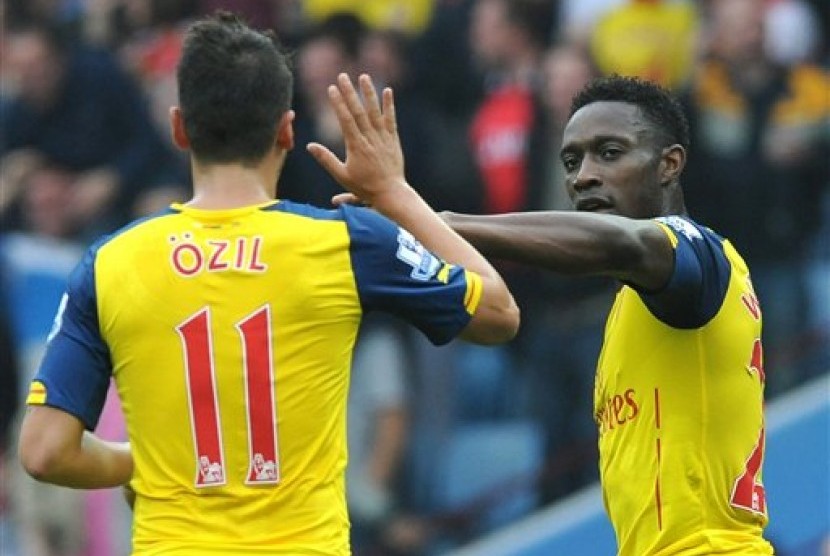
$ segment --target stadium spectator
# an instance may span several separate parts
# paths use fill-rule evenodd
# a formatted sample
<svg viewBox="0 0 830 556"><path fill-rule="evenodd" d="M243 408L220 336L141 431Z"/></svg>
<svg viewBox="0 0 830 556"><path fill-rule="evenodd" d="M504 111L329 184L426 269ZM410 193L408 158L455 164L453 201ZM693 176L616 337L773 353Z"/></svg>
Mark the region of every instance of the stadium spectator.
<svg viewBox="0 0 830 556"><path fill-rule="evenodd" d="M0 5L0 15L3 19L4 23L20 21L38 21L60 28L69 37L76 39L85 35L87 26L89 22L89 11L84 9L86 3L69 0L7 0ZM109 4L109 2L101 3L94 4Z"/></svg>
<svg viewBox="0 0 830 556"><path fill-rule="evenodd" d="M487 90L473 117L470 130L473 152L484 184L485 212L499 212L521 210L532 206L535 192L528 191L528 155L533 124L540 111L538 103L539 69L549 31L549 7L538 0L478 0L474 6L471 19L470 37L473 53L483 72Z"/></svg>
<svg viewBox="0 0 830 556"><path fill-rule="evenodd" d="M18 394L18 385L20 381L17 360L17 347L14 341L5 300L0 305L0 349L0 383L2 387L0 391L0 428L0 467L4 464L5 457L9 446L9 434L12 422L19 405ZM5 283L3 277L5 273L4 268L0 267L3 272L0 276L0 283ZM5 499L5 491L0 495L0 499ZM4 508L4 504L0 501L0 507ZM2 484L6 484L4 480Z"/></svg>
<svg viewBox="0 0 830 556"><path fill-rule="evenodd" d="M685 99L696 153L687 170L691 186L686 193L689 206L702 222L728 237L744 256L752 269L755 289L764 307L764 334L767 351L769 393L776 394L803 380L806 355L814 350L807 334L806 255L821 225L822 196L828 189L829 138L826 130L830 116L830 78L825 70L808 64L778 65L765 53L764 3L760 0L720 0L711 4L711 42Z"/></svg>
<svg viewBox="0 0 830 556"><path fill-rule="evenodd" d="M406 166L407 179L417 186L420 195L434 208L450 200L452 193L442 189L434 183L440 179L433 167L435 138L437 133L436 124L437 114L415 94L411 80L410 56L411 38L399 31L369 29L361 38L357 51L356 66L360 71L371 75L379 91L388 86L394 89L397 102L396 114Z"/></svg>
<svg viewBox="0 0 830 556"><path fill-rule="evenodd" d="M586 49L574 43L561 42L554 44L547 48L540 63L542 81L540 99L542 125L538 126L536 133L542 134L539 140L542 145L532 163L543 166L538 174L543 183L537 186L540 190L539 208L559 210L570 207L570 200L563 188L564 172L558 160L558 154L561 147L562 133L569 118L572 99L577 92L589 81L597 75L597 71Z"/></svg>
<svg viewBox="0 0 830 556"><path fill-rule="evenodd" d="M430 21L436 0L299 0L300 7L305 18L312 22L320 22L338 13L348 12L358 17L368 26L374 29L399 31L409 35L414 35L422 31Z"/></svg>
<svg viewBox="0 0 830 556"><path fill-rule="evenodd" d="M539 145L535 131L542 114L539 98L541 81L540 64L549 35L552 16L550 3L538 0L476 0L472 7L469 24L470 49L484 82L484 95L476 108L469 125L468 140L482 188L482 210L488 213L535 209L539 207L541 182L534 174L539 168L530 164ZM504 418L520 404L519 389L508 386L519 383L522 345L521 338L509 346L485 347L458 345L457 386L456 406L461 407L460 418ZM532 328L539 300L534 273L521 267L501 264L500 269L523 312L523 332ZM467 398L463 392L475 393Z"/></svg>
<svg viewBox="0 0 830 556"><path fill-rule="evenodd" d="M821 23L816 12L816 8L808 2L801 0L772 0L765 11L764 26L765 30L764 48L770 58L780 65L791 65L801 63L820 63L821 43Z"/></svg>
<svg viewBox="0 0 830 556"><path fill-rule="evenodd" d="M10 166L3 168L3 186L20 192L2 219L16 220L17 229L0 235L0 266L3 270L2 306L7 309L11 327L12 338L19 363L17 367L19 388L13 392L16 405L23 409L26 385L31 381L43 352L67 278L83 252L83 246L74 238L79 225L72 212L73 196L72 174L42 158L33 156L12 158ZM33 556L59 556L79 554L87 544L84 519L82 493L65 489L55 493L25 475L18 465L9 465L9 512L17 526L17 543L22 554ZM18 425L23 411L14 416ZM16 457L16 449L10 449L9 456ZM17 440L16 430L12 441Z"/></svg>
<svg viewBox="0 0 830 556"><path fill-rule="evenodd" d="M2 545L8 556L18 556L17 545L17 540L13 525L15 523L10 514L10 494L11 477L9 461L12 443L10 442L12 425L17 413L19 405L18 393L20 380L18 368L16 349L7 308L5 302L0 299L0 538L4 539ZM4 284L5 267L0 263L0 284Z"/></svg>
<svg viewBox="0 0 830 556"><path fill-rule="evenodd" d="M444 219L485 254L568 274L611 276L623 283L609 315L595 380L594 415L599 433L600 473L606 508L615 531L620 556L691 552L772 554L772 548L761 536L768 519L761 470L764 446L764 379L760 308L744 262L729 242L688 218L680 182L689 143L688 126L679 103L657 85L634 78L614 77L591 82L575 97L560 156L566 175L565 185L578 212L554 211L490 215L446 214Z"/></svg>
<svg viewBox="0 0 830 556"><path fill-rule="evenodd" d="M424 31L414 38L414 46L411 50L413 74L412 84L418 96L441 113L443 119L466 122L481 97L481 84L472 63L469 27L470 13L477 0L438 0L433 16Z"/></svg>
<svg viewBox="0 0 830 556"><path fill-rule="evenodd" d="M822 224L815 237L808 255L808 269L807 273L808 293L808 326L813 333L816 350L815 355L806 367L807 378L827 372L830 367L830 286L830 219L830 185L825 193L822 205ZM830 179L830 171L827 178Z"/></svg>
<svg viewBox="0 0 830 556"><path fill-rule="evenodd" d="M471 47L469 37L469 16L475 0L437 1L434 15L425 31L411 40L411 47L407 51L409 66L406 76L406 104L414 104L415 113L423 110L436 117L429 119L432 129L430 139L430 153L427 170L417 168L417 160L413 160L416 166L412 169L421 174L428 172L426 182L419 182L417 176L413 176L413 183L436 210L455 210L465 212L480 212L483 208L482 188L472 151L469 147L469 122L481 99L482 80L471 64Z"/></svg>
<svg viewBox="0 0 830 556"><path fill-rule="evenodd" d="M117 1L107 1L83 2L83 41L98 46L119 54L122 49L134 41L142 42L147 38L152 38L165 32L169 26L184 22L195 16L199 5L199 0L121 0ZM132 69L128 62L127 69Z"/></svg>
<svg viewBox="0 0 830 556"><path fill-rule="evenodd" d="M698 28L699 24L695 3L690 0L628 0L625 4L611 9L599 19L590 36L591 53L601 73L606 75L617 74L641 77L676 90L686 85L694 69L694 62L697 52Z"/></svg>
<svg viewBox="0 0 830 556"><path fill-rule="evenodd" d="M540 482L542 502L551 502L596 479L596 429L590 414L583 410L593 394L593 378L604 327L603 309L612 302L615 286L608 278L576 279L540 272L533 277L538 289L537 299L532 310L538 317L529 319L523 311L525 347L522 351L527 381L526 387L530 413L542 424L545 435L545 451L546 467ZM563 132L570 116L571 102L575 94L597 74L585 49L576 44L557 43L546 50L541 67L543 77L540 98L542 109L536 131L538 148L534 149L531 164L538 168L533 177L543 183L533 187L540 191L540 210L570 210L572 205L563 186L565 175L559 157Z"/></svg>
<svg viewBox="0 0 830 556"><path fill-rule="evenodd" d="M178 180L181 170L153 126L141 90L127 76L110 53L66 42L60 30L52 25L28 21L8 22L3 44L4 93L0 107L0 163L20 148L34 150L75 174L74 178L76 218L85 224L84 235L90 237L123 222L129 216L133 201L146 190Z"/></svg>
<svg viewBox="0 0 830 556"><path fill-rule="evenodd" d="M194 0L144 0L145 12L121 25L129 27L129 31L123 34L117 49L119 60L143 89L148 100L149 112L158 130L166 133L169 107L176 104L176 94L175 71L181 52L182 44L187 23L195 16Z"/></svg>
<svg viewBox="0 0 830 556"><path fill-rule="evenodd" d="M362 22L352 14L338 13L307 32L295 55L297 74L297 90L296 109L298 116L295 127L296 140L300 145L315 141L322 142L341 155L344 151L343 137L336 116L328 102L327 88L341 71L355 76L359 45L366 30ZM297 152L286 161L279 189L281 198L322 207L330 206L330 199L343 189L305 152Z"/></svg>
<svg viewBox="0 0 830 556"><path fill-rule="evenodd" d="M275 36L255 31L228 12L195 23L188 32L178 72L180 106L171 110L172 134L177 146L191 150L194 198L96 242L73 273L43 363L31 386L19 444L22 466L39 480L77 488L103 488L129 483L134 499L133 553L311 553L347 554L349 540L343 476L346 463L345 413L350 360L362 313L376 309L393 313L419 328L436 344L457 336L482 344L507 341L517 333L519 313L508 290L489 263L440 220L405 181L391 90L384 91L381 106L369 76L360 76L362 102L346 73L327 90L346 141L345 163L318 142L307 147L316 160L344 186L376 209L342 207L333 211L275 200L278 175L293 143L292 76ZM95 428L111 375L116 381L127 421L130 444L106 442L87 431Z"/></svg>
<svg viewBox="0 0 830 556"><path fill-rule="evenodd" d="M557 25L558 40L587 48L590 43L590 38L598 22L606 13L625 4L628 0L560 0L554 20Z"/></svg>

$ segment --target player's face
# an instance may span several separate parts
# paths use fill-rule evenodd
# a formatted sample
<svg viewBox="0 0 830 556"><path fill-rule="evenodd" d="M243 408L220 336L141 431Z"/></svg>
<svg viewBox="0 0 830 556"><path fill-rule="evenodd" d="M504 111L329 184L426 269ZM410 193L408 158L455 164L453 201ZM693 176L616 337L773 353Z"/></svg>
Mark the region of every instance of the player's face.
<svg viewBox="0 0 830 556"><path fill-rule="evenodd" d="M565 172L565 182L568 193L577 210L615 214L635 218L649 218L662 214L663 192L659 178L660 150L654 147L654 135L637 106L621 102L595 102L582 108L575 113L565 128L560 156Z"/></svg>

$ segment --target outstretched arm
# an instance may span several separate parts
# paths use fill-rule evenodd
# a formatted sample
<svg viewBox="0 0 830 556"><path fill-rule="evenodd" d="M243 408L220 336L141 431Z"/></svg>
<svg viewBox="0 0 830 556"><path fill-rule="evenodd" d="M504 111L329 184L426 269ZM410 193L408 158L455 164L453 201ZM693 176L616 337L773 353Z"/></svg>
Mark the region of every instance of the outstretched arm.
<svg viewBox="0 0 830 556"><path fill-rule="evenodd" d="M444 212L441 216L452 228L488 257L514 261L572 275L604 275L634 284L646 290L656 290L667 284L674 265L673 251L668 235L652 220L638 220L612 215L558 211L546 211L480 216Z"/></svg>
<svg viewBox="0 0 830 556"><path fill-rule="evenodd" d="M124 485L130 480L133 469L133 462L128 443L111 442L105 441L84 430L84 425L78 418L62 410L46 406L30 406L23 420L19 443L19 458L25 470L37 480L71 488L89 489L106 488Z"/></svg>
<svg viewBox="0 0 830 556"><path fill-rule="evenodd" d="M397 128L392 90L388 88L383 91L381 105L368 75L360 75L359 84L363 98L362 103L347 74L341 74L336 85L329 86L329 98L343 130L346 147L346 160L342 162L324 146L314 143L308 145L309 152L343 187L409 232L428 249L448 262L475 272L481 276L483 288L481 299L477 311L462 334L462 338L479 343L497 343L509 340L516 334L519 322L519 311L502 278L486 259L448 226L440 218L405 180L403 159Z"/></svg>

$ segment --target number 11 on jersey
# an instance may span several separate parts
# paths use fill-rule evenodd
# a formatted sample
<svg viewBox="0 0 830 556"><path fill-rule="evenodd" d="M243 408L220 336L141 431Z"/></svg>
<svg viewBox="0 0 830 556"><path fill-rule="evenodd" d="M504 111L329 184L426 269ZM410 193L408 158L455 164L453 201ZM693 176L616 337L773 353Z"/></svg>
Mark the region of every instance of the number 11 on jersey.
<svg viewBox="0 0 830 556"><path fill-rule="evenodd" d="M272 328L270 306L265 305L235 324L242 346L242 371L244 382L249 461L245 483L250 485L275 484L279 481L279 467L276 416L275 383L271 335ZM187 319L176 328L184 350L186 382L197 470L195 483L197 487L221 486L227 483L225 458L221 432L221 416L219 412L211 324L210 307L205 307Z"/></svg>

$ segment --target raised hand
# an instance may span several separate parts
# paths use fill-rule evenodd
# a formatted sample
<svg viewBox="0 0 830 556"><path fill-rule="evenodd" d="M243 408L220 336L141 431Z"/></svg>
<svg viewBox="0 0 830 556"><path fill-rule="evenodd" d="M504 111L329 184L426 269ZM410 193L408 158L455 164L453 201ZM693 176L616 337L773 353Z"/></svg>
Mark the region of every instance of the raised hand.
<svg viewBox="0 0 830 556"><path fill-rule="evenodd" d="M483 345L504 342L514 337L519 326L519 311L503 280L489 262L440 218L405 180L403 156L398 135L392 91L388 88L382 92L382 107L368 74L360 75L358 82L363 98L362 102L348 76L340 73L336 84L329 87L328 94L344 136L346 148L345 161L341 161L327 148L317 143L308 144L308 150L315 158L348 192L334 197L335 205L358 200L371 207L409 232L427 249L451 264L464 267L481 277L481 298L474 315L460 337Z"/></svg>
<svg viewBox="0 0 830 556"><path fill-rule="evenodd" d="M306 147L310 153L327 172L350 193L336 196L335 203L360 201L368 205L376 205L380 198L394 194L402 188L407 189L404 173L404 162L397 127L392 89L387 88L382 91L382 106L370 77L364 73L359 77L358 82L363 99L358 94L350 78L344 73L338 76L337 84L328 87L329 100L335 112L342 130L346 148L345 161L341 161L326 147L318 143L311 143Z"/></svg>

